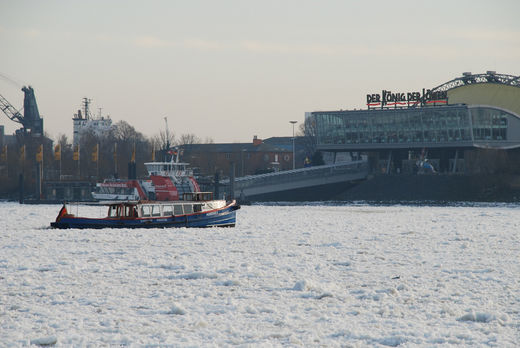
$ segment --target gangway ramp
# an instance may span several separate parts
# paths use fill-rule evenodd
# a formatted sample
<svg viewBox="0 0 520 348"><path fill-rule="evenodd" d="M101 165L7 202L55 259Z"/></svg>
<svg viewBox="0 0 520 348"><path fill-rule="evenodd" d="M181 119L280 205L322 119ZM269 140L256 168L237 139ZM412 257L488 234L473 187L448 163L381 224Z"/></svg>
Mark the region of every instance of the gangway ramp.
<svg viewBox="0 0 520 348"><path fill-rule="evenodd" d="M323 193L327 190L337 194L339 190L347 184L366 179L368 175L368 162L364 160L355 161L290 170L258 175L253 175L235 178L234 187L234 197L244 200L255 200L255 198L270 197L266 200L313 200L317 197L324 197Z"/></svg>

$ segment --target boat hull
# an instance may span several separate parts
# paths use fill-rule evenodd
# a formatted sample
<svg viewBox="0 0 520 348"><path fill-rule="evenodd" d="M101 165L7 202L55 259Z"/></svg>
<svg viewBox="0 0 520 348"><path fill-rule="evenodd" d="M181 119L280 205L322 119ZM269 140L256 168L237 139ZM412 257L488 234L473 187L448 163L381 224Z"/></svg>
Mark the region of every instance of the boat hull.
<svg viewBox="0 0 520 348"><path fill-rule="evenodd" d="M62 229L91 229L114 228L170 228L193 227L203 228L206 227L234 227L236 223L236 212L241 206L232 204L221 209L205 212L186 215L163 217L131 218L89 218L70 216L63 216L56 221L51 223L51 227Z"/></svg>

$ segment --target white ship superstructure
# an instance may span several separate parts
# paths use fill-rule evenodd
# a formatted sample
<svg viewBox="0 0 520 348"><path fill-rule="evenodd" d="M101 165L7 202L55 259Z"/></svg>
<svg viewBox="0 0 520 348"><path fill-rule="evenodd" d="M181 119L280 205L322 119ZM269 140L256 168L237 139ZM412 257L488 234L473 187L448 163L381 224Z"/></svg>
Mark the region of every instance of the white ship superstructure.
<svg viewBox="0 0 520 348"><path fill-rule="evenodd" d="M90 112L89 107L91 99L85 98L83 100L83 112L78 109L78 113L74 115L73 120L73 146L80 144L80 139L83 133L87 131L91 131L98 136L104 134L110 130L112 126L112 119L108 116L102 116L101 113L96 117L93 117Z"/></svg>

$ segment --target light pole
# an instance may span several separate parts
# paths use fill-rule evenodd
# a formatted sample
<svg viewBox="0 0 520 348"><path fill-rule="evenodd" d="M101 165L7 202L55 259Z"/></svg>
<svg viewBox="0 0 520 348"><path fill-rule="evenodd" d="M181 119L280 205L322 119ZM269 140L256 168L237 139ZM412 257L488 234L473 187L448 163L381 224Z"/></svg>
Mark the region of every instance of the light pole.
<svg viewBox="0 0 520 348"><path fill-rule="evenodd" d="M294 131L294 127L297 122L297 121L292 120L294 121L289 121L292 125L293 137L292 135L293 149L293 171L295 168L295 142Z"/></svg>

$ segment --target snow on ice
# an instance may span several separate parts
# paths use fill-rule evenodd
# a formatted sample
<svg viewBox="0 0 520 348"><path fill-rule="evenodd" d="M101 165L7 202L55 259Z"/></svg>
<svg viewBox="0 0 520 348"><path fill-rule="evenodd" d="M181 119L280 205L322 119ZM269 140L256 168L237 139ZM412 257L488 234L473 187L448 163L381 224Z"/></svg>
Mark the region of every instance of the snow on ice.
<svg viewBox="0 0 520 348"><path fill-rule="evenodd" d="M448 207L350 205L246 206L237 212L237 228L126 230L55 230L47 227L61 207L55 205L39 206L1 203L0 217L3 227L0 234L0 341L6 346L52 345L59 346L155 345L204 346L345 346L350 347L473 346L514 347L520 342L520 207L513 205L487 205Z"/></svg>

